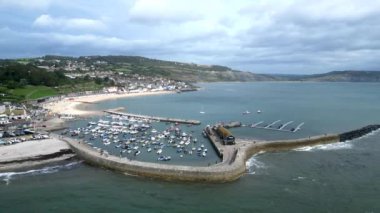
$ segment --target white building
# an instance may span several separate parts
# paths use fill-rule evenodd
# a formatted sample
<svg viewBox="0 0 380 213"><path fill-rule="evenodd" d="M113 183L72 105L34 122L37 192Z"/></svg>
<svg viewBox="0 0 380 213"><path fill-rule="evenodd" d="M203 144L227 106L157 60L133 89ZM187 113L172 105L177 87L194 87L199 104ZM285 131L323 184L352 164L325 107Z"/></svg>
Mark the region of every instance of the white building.
<svg viewBox="0 0 380 213"><path fill-rule="evenodd" d="M9 121L9 117L5 114L0 114L0 125L9 124L10 122Z"/></svg>
<svg viewBox="0 0 380 213"><path fill-rule="evenodd" d="M6 109L5 105L0 105L0 114L4 113Z"/></svg>

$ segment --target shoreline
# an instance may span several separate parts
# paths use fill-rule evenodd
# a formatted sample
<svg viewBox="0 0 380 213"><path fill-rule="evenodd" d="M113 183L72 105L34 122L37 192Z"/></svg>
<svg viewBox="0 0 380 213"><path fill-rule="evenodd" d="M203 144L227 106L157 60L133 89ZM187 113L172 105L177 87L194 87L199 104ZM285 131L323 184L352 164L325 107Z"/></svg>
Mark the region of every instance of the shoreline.
<svg viewBox="0 0 380 213"><path fill-rule="evenodd" d="M16 163L10 163L5 165L1 165L0 170L0 172L9 172L22 171L26 169L31 168L38 167L54 163L58 163L58 162L70 160L74 158L75 158L75 154L64 154L60 156L47 159L40 159L36 160L36 159L31 160L33 159L24 162Z"/></svg>
<svg viewBox="0 0 380 213"><path fill-rule="evenodd" d="M33 167L69 159L74 157L75 155L66 142L55 137L52 137L49 139L38 140L22 142L17 144L5 146L0 147L0 172L6 172Z"/></svg>
<svg viewBox="0 0 380 213"><path fill-rule="evenodd" d="M45 104L43 104L43 108L48 109L52 114L67 115L86 117L87 116L102 114L102 112L93 110L89 110L83 109L83 106L89 104L94 104L103 101L115 99L135 97L158 95L173 94L176 92L170 91L157 91L153 92L129 93L120 93L122 94L113 93L103 94L87 95L75 97L67 97L61 100Z"/></svg>

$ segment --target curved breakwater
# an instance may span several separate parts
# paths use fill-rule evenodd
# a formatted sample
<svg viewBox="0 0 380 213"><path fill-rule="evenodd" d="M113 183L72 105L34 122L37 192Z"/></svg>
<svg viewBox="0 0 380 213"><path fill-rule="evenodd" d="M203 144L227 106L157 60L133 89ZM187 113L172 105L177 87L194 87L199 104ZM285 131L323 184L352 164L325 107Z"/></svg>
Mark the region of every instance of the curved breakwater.
<svg viewBox="0 0 380 213"><path fill-rule="evenodd" d="M352 139L357 138L376 130L380 129L380 125L370 125L360 129L340 134L335 134L323 135L306 138L290 140L264 141L257 142L253 141L237 139L236 145L230 146L225 146L226 152L230 154L223 154L223 160L221 163L206 167L196 166L192 166L170 165L132 160L111 155L105 155L94 149L85 143L71 138L59 136L62 139L67 142L75 153L86 162L90 164L118 171L129 174L174 181L212 182L225 182L234 181L246 173L246 161L254 155L260 152L272 152L283 151L308 146L342 142L342 139Z"/></svg>
<svg viewBox="0 0 380 213"><path fill-rule="evenodd" d="M111 155L108 156L102 155L96 150L84 143L73 139L64 137L63 139L68 143L76 154L86 162L90 164L122 172L124 173L162 179L166 180L195 181L220 182L225 182L238 179L245 171L246 168L237 163L227 166L220 164L208 167L185 166L177 165L168 165L156 163L144 162L132 160Z"/></svg>
<svg viewBox="0 0 380 213"><path fill-rule="evenodd" d="M100 152L87 145L88 144L69 138L65 137L61 138L66 141L77 155L79 157L89 164L114 170L129 174L174 181L212 182L225 182L234 181L246 173L246 161L253 155L261 151L269 152L287 150L293 149L298 147L330 143L339 142L339 135L324 135L315 137L293 140L259 142L255 143L250 141L239 141L234 149L234 155L231 161L224 161L221 163L208 167L192 166L170 165L137 161L110 155L109 156L101 155Z"/></svg>

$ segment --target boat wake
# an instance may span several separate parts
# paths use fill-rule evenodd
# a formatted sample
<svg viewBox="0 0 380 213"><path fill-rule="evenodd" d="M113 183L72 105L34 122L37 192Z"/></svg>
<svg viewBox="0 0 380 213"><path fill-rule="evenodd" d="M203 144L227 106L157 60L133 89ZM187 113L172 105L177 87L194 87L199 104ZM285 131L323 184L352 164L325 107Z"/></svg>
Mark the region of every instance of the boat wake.
<svg viewBox="0 0 380 213"><path fill-rule="evenodd" d="M348 141L346 142L341 142L329 144L324 144L312 146L308 146L294 149L296 151L316 151L321 150L326 151L333 150L350 149L353 147L353 144Z"/></svg>
<svg viewBox="0 0 380 213"><path fill-rule="evenodd" d="M256 174L257 169L261 169L266 168L266 165L262 162L257 159L257 155L262 153L259 153L255 155L250 158L246 163L247 173L250 174Z"/></svg>
<svg viewBox="0 0 380 213"><path fill-rule="evenodd" d="M62 165L50 166L44 167L40 169L35 169L26 171L16 172L8 172L0 173L0 180L4 181L7 184L5 185L9 185L11 181L14 177L32 175L30 176L48 174L55 173L62 170L67 170L73 168L79 164L83 162L81 161L76 161L66 164Z"/></svg>

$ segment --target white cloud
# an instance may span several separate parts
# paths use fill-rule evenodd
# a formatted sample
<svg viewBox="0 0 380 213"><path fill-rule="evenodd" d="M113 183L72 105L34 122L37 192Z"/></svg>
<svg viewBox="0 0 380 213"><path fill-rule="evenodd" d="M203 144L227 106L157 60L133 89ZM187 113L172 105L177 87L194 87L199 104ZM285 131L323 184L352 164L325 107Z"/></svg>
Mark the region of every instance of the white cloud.
<svg viewBox="0 0 380 213"><path fill-rule="evenodd" d="M84 0L24 0L20 1L0 0L0 8L3 12L0 16L0 25L20 34L19 37L9 33L2 34L0 41L1 55L9 54L5 49L10 50L17 54L15 50L31 48L30 52L47 53L56 53L77 55L92 54L132 54L172 60L229 65L237 69L251 70L261 72L319 72L343 69L380 69L377 60L380 56L380 26L377 22L380 18L380 1L360 0L322 0L318 1L298 0L238 0L234 1L224 0L129 0L116 0L111 3L97 0L90 1ZM35 6L36 10L8 10L5 6L31 8ZM28 36L34 41L29 43Z"/></svg>
<svg viewBox="0 0 380 213"><path fill-rule="evenodd" d="M77 34L79 35L74 34L56 33L43 33L38 35L39 37L44 39L49 42L53 43L57 43L64 46L76 47L81 46L85 46L93 48L99 48L108 50L119 51L121 48L125 51L138 49L141 48L147 48L151 46L155 46L160 44L160 41L147 40L139 39L124 39L116 37L110 36L111 37L106 36L102 36L91 34Z"/></svg>
<svg viewBox="0 0 380 213"><path fill-rule="evenodd" d="M106 27L104 23L102 21L93 19L81 18L61 18L63 17L56 18L52 17L48 14L44 14L37 17L33 23L33 26L39 27L52 28L75 29L80 30L104 30Z"/></svg>
<svg viewBox="0 0 380 213"><path fill-rule="evenodd" d="M0 0L0 7L13 7L27 9L32 9L30 10L39 9L47 9L51 4L51 0Z"/></svg>
<svg viewBox="0 0 380 213"><path fill-rule="evenodd" d="M147 23L172 22L183 22L195 20L199 19L201 15L195 8L181 0L137 0L134 5L130 8L129 12L129 16L130 20L138 22Z"/></svg>

